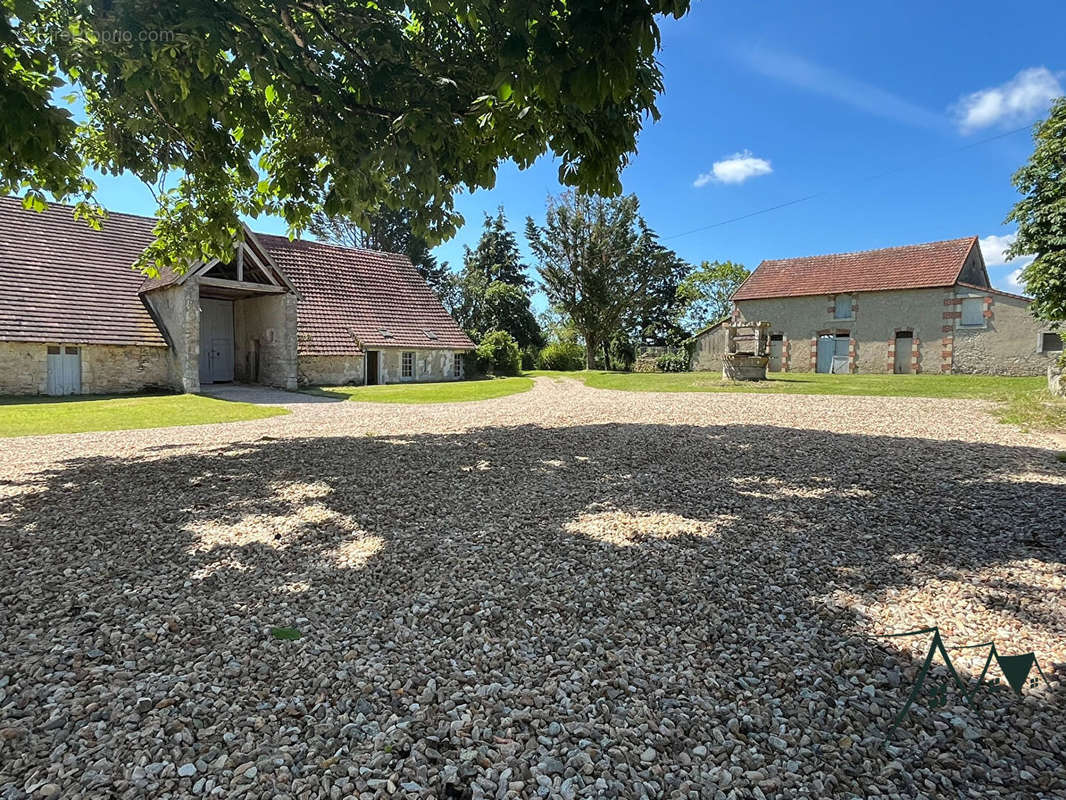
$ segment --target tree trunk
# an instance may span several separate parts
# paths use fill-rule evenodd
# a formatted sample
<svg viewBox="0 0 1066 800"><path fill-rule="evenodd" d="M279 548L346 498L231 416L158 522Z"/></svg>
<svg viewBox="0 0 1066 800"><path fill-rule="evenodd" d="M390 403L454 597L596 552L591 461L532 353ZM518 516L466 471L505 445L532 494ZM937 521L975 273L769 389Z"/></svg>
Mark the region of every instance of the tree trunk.
<svg viewBox="0 0 1066 800"><path fill-rule="evenodd" d="M610 371L612 368L611 359L609 349L609 344L605 341L603 345L603 359L604 369Z"/></svg>
<svg viewBox="0 0 1066 800"><path fill-rule="evenodd" d="M595 338L586 333L585 335L586 345L586 368L592 370L596 370L596 356L599 349L599 343Z"/></svg>

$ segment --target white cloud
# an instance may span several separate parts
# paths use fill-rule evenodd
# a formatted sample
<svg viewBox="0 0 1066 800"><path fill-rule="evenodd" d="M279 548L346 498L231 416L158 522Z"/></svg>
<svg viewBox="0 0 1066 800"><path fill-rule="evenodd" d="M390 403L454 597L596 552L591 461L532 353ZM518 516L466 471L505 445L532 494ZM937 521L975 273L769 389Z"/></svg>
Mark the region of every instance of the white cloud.
<svg viewBox="0 0 1066 800"><path fill-rule="evenodd" d="M794 55L756 46L737 49L735 55L751 69L766 76L815 93L824 95L864 112L913 126L929 128L943 128L947 122L943 117L876 86L865 83Z"/></svg>
<svg viewBox="0 0 1066 800"><path fill-rule="evenodd" d="M986 266L992 267L1005 265L1016 259L1007 260L1005 253L1006 249L1013 244L1017 235L1012 233L1001 236L991 235L980 238L979 243Z"/></svg>
<svg viewBox="0 0 1066 800"><path fill-rule="evenodd" d="M728 184L739 184L752 177L769 174L773 172L770 160L754 157L750 151L745 150L727 157L722 160L714 162L710 172L700 174L693 183L694 187L699 188L704 186L713 181Z"/></svg>
<svg viewBox="0 0 1066 800"><path fill-rule="evenodd" d="M1033 256L1018 256L1008 259L1005 252L1014 242L1017 234L1011 233L1004 235L988 235L979 239L979 244L985 260L986 267L992 268L1008 266L1015 267L1010 272L998 277L993 277L993 283L1004 290L1025 293L1025 286L1021 279L1021 275L1027 265L1033 261Z"/></svg>
<svg viewBox="0 0 1066 800"><path fill-rule="evenodd" d="M1022 70L1012 79L1002 85L988 88L964 96L951 108L963 133L970 133L979 129L999 124L1015 124L1029 121L1046 110L1053 99L1064 94L1060 80L1061 74L1054 74L1044 66Z"/></svg>

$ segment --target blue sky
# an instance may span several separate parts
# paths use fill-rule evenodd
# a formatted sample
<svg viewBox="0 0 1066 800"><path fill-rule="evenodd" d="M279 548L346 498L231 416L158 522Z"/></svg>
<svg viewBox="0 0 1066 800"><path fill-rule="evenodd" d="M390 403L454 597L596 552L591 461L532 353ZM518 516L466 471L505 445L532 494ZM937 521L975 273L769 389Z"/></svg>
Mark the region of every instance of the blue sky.
<svg viewBox="0 0 1066 800"><path fill-rule="evenodd" d="M622 176L625 191L638 194L644 216L667 244L689 261L732 259L753 267L762 259L864 249L972 235L980 236L994 284L1017 291L1011 277L1022 262L1004 264L1000 253L1012 229L1002 223L1017 197L1009 178L1032 152L1031 136L1025 131L986 141L1043 117L1051 97L1066 89L1066 52L1062 47L1066 8L1061 2L1031 2L1013 7L986 1L929 3L898 1L879 4L845 2L752 4L700 2L680 21L664 20L661 59L667 88L659 103L662 120L645 128L636 154ZM483 214L502 204L526 251L523 230L526 216L542 220L547 195L560 192L554 159L545 156L525 172L504 164L494 189L461 195L456 203L468 222L455 238L437 248L438 257L459 267L464 246L476 244ZM152 213L151 195L132 178L102 180L100 196L112 210ZM812 199L728 224L717 223L812 195ZM280 222L260 219L252 223L254 229L284 233Z"/></svg>

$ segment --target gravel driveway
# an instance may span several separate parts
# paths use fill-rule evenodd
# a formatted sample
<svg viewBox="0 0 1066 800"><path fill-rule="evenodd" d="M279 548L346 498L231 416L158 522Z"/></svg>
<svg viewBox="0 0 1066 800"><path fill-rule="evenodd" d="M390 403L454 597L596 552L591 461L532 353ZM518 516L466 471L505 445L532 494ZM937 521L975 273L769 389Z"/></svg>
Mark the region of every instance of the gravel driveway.
<svg viewBox="0 0 1066 800"><path fill-rule="evenodd" d="M532 392L480 403L405 407L354 403L296 403L290 416L226 425L6 440L0 461L0 797L123 798L888 797L1066 797L1066 541L1066 465L1054 459L1061 442L998 425L972 400L705 394L636 394L588 389L577 382L540 379ZM892 737L887 735L913 684L929 641L877 637L937 624L949 646L994 640L1002 654L1035 651L1052 685L1027 689L1023 698L987 691L970 707L950 692L943 708L917 702ZM979 673L984 656L950 651L957 665ZM274 626L295 627L303 637L291 642L270 635Z"/></svg>

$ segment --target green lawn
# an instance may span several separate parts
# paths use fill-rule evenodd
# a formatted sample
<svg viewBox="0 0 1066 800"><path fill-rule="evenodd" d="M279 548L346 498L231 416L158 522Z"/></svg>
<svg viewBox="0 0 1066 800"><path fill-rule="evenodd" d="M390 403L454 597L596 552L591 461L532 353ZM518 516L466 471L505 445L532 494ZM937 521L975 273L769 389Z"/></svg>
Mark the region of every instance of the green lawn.
<svg viewBox="0 0 1066 800"><path fill-rule="evenodd" d="M533 387L533 380L527 377L511 377L427 383L394 384L371 386L318 387L305 390L309 394L349 399L354 401L366 402L409 404L428 404L466 402L494 399L527 391Z"/></svg>
<svg viewBox="0 0 1066 800"><path fill-rule="evenodd" d="M766 382L735 382L723 380L718 372L666 373L635 373L598 371L564 372L535 371L526 375L579 379L591 388L646 392L720 392L960 398L992 401L999 405L994 411L1000 421L1027 427L1064 431L1066 427L1066 401L1055 399L1047 394L1045 377L1024 377L1020 378L960 375L906 375L876 374L840 375L805 373L771 373Z"/></svg>
<svg viewBox="0 0 1066 800"><path fill-rule="evenodd" d="M77 396L59 398L49 397L0 397L0 437L5 437L195 425L260 419L290 413L284 408L260 406L189 394L177 395Z"/></svg>

